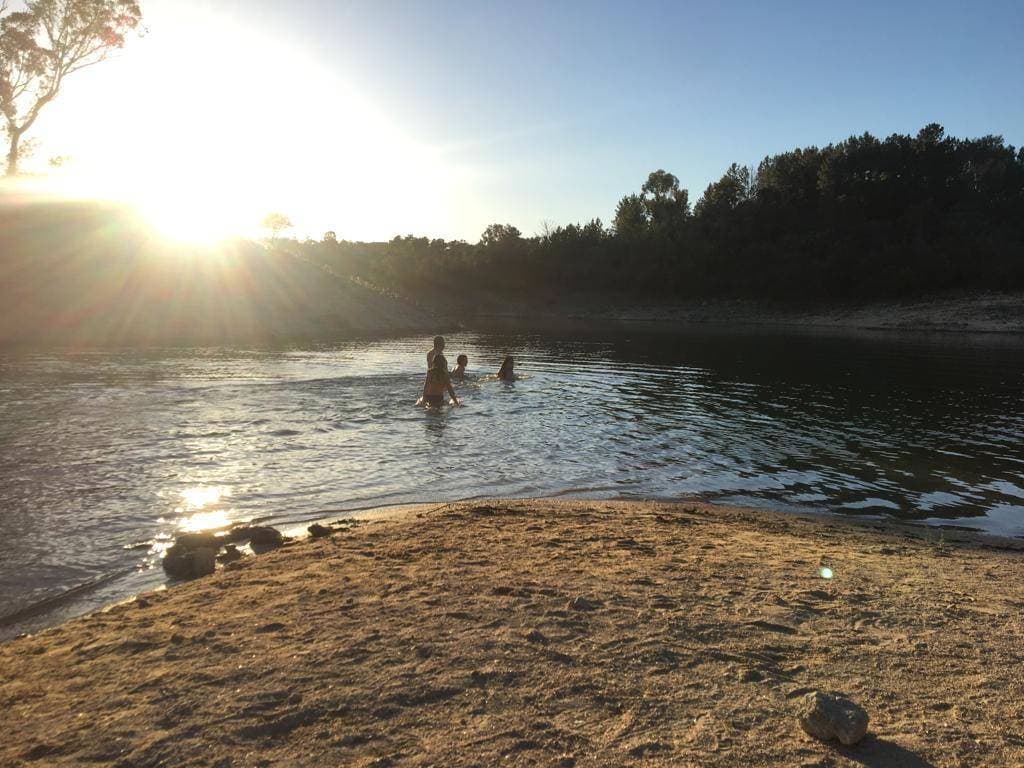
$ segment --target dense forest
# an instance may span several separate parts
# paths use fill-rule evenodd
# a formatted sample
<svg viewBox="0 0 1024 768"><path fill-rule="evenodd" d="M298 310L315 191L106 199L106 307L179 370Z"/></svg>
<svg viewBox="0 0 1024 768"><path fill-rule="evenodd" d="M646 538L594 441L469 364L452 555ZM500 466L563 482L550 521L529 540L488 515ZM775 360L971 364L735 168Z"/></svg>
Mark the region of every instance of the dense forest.
<svg viewBox="0 0 1024 768"><path fill-rule="evenodd" d="M1024 154L996 135L964 140L946 136L943 127L931 123L914 136L894 134L882 140L867 133L823 148L809 147L767 157L755 168L734 164L693 203L674 175L662 170L652 172L639 190L620 199L610 228L599 220L559 226L529 238L507 223L488 226L477 244L407 236L384 243L340 242L331 231L320 241L280 243L304 259L400 294L451 292L472 288L523 296L567 291L612 292L654 297L742 297L802 301L889 298L953 289L1024 289Z"/></svg>

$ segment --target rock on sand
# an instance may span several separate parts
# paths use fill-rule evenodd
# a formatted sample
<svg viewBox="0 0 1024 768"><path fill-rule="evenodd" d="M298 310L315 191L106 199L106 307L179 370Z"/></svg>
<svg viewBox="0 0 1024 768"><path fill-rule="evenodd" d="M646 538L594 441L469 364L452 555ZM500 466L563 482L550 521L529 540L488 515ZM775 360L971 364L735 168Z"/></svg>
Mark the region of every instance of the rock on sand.
<svg viewBox="0 0 1024 768"><path fill-rule="evenodd" d="M868 716L864 709L848 699L816 691L806 695L802 700L799 722L804 731L813 737L824 740L838 739L843 745L850 746L861 740L867 732L868 724Z"/></svg>

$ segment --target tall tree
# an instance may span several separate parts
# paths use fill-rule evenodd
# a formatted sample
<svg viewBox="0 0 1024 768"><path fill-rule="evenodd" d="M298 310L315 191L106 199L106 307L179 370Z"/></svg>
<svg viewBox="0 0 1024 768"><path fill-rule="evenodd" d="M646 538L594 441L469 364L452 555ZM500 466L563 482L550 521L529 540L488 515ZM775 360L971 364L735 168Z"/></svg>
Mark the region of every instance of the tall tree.
<svg viewBox="0 0 1024 768"><path fill-rule="evenodd" d="M690 210L688 190L679 188L679 179L672 174L660 169L651 173L641 189L641 198L651 223L656 227L669 228L679 225L690 215Z"/></svg>
<svg viewBox="0 0 1024 768"><path fill-rule="evenodd" d="M649 223L647 211L639 195L635 194L630 194L623 197L618 203L613 220L613 227L617 235L627 237L636 237L646 231Z"/></svg>
<svg viewBox="0 0 1024 768"><path fill-rule="evenodd" d="M293 224L288 216L279 212L271 212L264 216L261 222L261 226L271 232L271 238L276 239L281 232L292 228Z"/></svg>
<svg viewBox="0 0 1024 768"><path fill-rule="evenodd" d="M42 109L56 98L68 76L82 69L104 61L112 51L123 47L127 34L139 26L142 14L136 0L27 0L25 10L8 13L6 2L0 4L0 112L8 141L7 175L17 175L21 140L37 120Z"/></svg>
<svg viewBox="0 0 1024 768"><path fill-rule="evenodd" d="M521 233L519 229L510 224L495 224L488 225L482 234L480 240L480 245L487 247L492 246L496 246L517 241L521 239Z"/></svg>
<svg viewBox="0 0 1024 768"><path fill-rule="evenodd" d="M723 176L716 182L709 184L702 197L695 206L694 213L698 218L720 215L725 212L734 210L742 203L753 197L756 186L756 178L749 167L732 163Z"/></svg>

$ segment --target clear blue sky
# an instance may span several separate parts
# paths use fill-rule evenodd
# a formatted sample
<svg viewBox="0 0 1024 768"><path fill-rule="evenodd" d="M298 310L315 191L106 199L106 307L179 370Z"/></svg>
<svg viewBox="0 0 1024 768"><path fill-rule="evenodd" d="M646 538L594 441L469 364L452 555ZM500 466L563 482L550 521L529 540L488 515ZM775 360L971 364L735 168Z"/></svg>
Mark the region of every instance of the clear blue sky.
<svg viewBox="0 0 1024 768"><path fill-rule="evenodd" d="M560 223L599 215L607 221L619 196L638 187L650 170L662 167L676 174L695 197L732 162L755 163L766 155L794 147L840 140L853 133L913 132L935 120L955 135L1001 134L1015 146L1024 141L1024 2L700 2L337 2L318 0L285 4L260 1L266 19L359 80L357 87L414 134L464 159L496 171L479 193L493 197L493 219L508 219L530 233L546 218Z"/></svg>
<svg viewBox="0 0 1024 768"><path fill-rule="evenodd" d="M441 161L472 172L459 176L448 206L460 209L447 217L405 215L416 204L405 201L384 230L362 231L353 223L353 235L381 237L407 232L475 240L488 221L512 222L526 233L536 232L544 221L564 223L598 217L608 222L621 195L637 190L650 171L661 167L676 174L694 199L733 162L755 164L766 155L809 144L823 145L866 130L880 136L916 130L935 120L955 136L1002 134L1010 144L1024 144L1024 0L985 2L717 2L492 2L293 0L151 0L154 39L160 31L158 8L203 7L241 28L254 29L311 60L349 86L405 134L441 152ZM280 127L283 152L302 144L309 120L291 105ZM349 232L323 207L303 222L309 232L336 227L342 237ZM402 172L389 168L393 190L403 186ZM266 102L274 110L279 95L271 93Z"/></svg>

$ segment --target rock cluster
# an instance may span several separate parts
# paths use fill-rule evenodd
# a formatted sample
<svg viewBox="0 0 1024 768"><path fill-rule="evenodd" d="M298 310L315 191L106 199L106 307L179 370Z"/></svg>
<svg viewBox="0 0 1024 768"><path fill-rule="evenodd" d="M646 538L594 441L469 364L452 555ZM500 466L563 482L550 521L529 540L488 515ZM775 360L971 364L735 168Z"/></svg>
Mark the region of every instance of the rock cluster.
<svg viewBox="0 0 1024 768"><path fill-rule="evenodd" d="M855 744L865 736L868 726L868 716L863 708L846 698L816 691L807 694L802 700L798 719L803 730L813 737L824 740L838 739L843 745L849 746Z"/></svg>
<svg viewBox="0 0 1024 768"><path fill-rule="evenodd" d="M267 526L240 526L232 529L222 536L218 536L212 533L182 533L177 536L173 545L167 551L163 559L163 567L166 573L173 578L190 579L212 574L215 570L217 561L228 563L240 559L243 555L234 544L246 541L257 551L264 551L275 548L283 544L285 540L282 534L277 529ZM218 554L223 546L224 550L223 554Z"/></svg>

